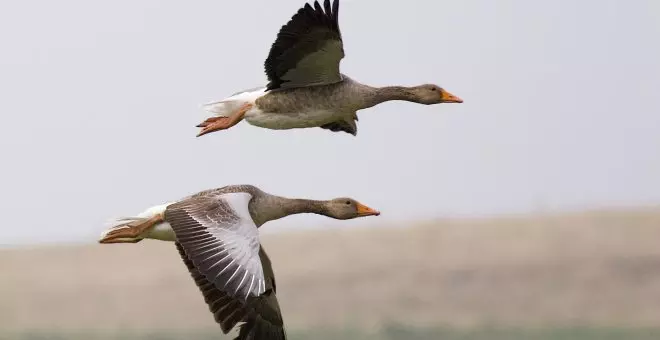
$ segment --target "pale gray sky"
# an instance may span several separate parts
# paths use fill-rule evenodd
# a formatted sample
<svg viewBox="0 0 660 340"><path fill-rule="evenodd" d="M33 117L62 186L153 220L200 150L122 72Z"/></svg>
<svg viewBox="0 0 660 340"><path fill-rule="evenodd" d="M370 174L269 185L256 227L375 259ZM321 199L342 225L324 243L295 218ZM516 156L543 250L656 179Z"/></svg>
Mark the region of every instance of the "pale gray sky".
<svg viewBox="0 0 660 340"><path fill-rule="evenodd" d="M305 1L127 1L3 1L0 12L0 147L2 158L0 244L95 240L108 218L137 213L145 208L204 189L229 184L252 183L274 194L322 199L348 195L384 212L379 218L339 222L316 216L297 216L264 226L275 230L287 226L350 226L441 217L526 212L542 207L553 210L660 203L660 61L660 3L653 0L619 1L584 0L342 1L340 20L347 56L342 63L342 72L371 85L437 83L465 100L465 104L426 106L394 101L360 112L358 137L318 129L270 131L245 124L197 139L195 125L208 116L198 106L242 89L266 83L262 65L277 31Z"/></svg>

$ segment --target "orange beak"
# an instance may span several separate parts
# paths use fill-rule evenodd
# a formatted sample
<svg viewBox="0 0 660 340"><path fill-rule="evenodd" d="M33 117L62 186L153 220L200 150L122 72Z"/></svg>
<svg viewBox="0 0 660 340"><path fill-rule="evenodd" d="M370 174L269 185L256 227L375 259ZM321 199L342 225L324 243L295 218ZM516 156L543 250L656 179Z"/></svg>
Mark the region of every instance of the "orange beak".
<svg viewBox="0 0 660 340"><path fill-rule="evenodd" d="M442 91L441 89L441 102L446 103L463 103L463 100L460 98L448 92L443 89Z"/></svg>
<svg viewBox="0 0 660 340"><path fill-rule="evenodd" d="M376 216L380 215L380 212L376 210L364 205L358 202L357 207L358 216Z"/></svg>

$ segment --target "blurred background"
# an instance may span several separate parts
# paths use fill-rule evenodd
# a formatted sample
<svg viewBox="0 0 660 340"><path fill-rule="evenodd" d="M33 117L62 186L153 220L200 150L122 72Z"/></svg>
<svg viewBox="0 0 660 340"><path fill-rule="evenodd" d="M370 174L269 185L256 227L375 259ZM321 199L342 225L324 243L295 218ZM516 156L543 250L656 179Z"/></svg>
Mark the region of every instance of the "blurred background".
<svg viewBox="0 0 660 340"><path fill-rule="evenodd" d="M245 124L197 139L195 125L207 117L200 105L266 82L262 64L280 27L304 4L304 0L258 1L112 1L0 1L0 155L0 214L0 339L209 339L224 338L172 244L157 241L101 246L95 243L106 222L204 189L248 182L277 195L323 199L348 195L384 213L379 217L344 222L302 214L270 223L261 229L263 243L273 262L284 321L291 339L660 339L660 106L656 100L660 84L660 3L650 0L623 1L423 0L404 1L342 0L339 15L346 53L341 70L357 80L372 85L436 83L465 100L463 104L426 106L394 101L360 112L358 137L317 129L270 131Z"/></svg>

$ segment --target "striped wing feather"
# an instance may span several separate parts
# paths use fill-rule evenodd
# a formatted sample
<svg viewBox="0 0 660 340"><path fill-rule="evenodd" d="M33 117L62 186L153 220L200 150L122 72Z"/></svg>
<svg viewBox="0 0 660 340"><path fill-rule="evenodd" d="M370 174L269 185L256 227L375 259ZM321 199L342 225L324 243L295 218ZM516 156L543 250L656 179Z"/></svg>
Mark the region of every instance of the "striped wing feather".
<svg viewBox="0 0 660 340"><path fill-rule="evenodd" d="M286 335L280 310L276 295L276 289L274 275L270 261L262 246L259 252L260 260L263 266L266 280L265 286L266 290L263 294L255 298L251 298L244 303L232 298L218 288L203 275L199 271L189 258L181 244L177 242L176 245L180 255L199 289L202 293L205 301L214 317L215 321L220 324L222 331L226 334L240 322L243 322L238 335L234 340L253 340L262 339L285 340Z"/></svg>
<svg viewBox="0 0 660 340"><path fill-rule="evenodd" d="M259 245L257 228L251 218L243 216L231 205L237 201L226 200L227 196L238 194L227 194L214 197L192 197L169 206L165 212L165 220L170 223L175 233L177 240L196 269L219 290L223 292L230 298L245 302L249 297L257 297L265 292L265 281L262 266L259 257ZM245 200L243 209L247 212L247 205L251 196L243 193L239 198Z"/></svg>

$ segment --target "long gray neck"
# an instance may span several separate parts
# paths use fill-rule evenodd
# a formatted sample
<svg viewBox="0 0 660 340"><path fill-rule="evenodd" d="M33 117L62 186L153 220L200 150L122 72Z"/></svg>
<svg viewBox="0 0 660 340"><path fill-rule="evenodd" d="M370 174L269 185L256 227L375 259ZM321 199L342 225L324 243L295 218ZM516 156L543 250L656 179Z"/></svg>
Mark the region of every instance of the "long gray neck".
<svg viewBox="0 0 660 340"><path fill-rule="evenodd" d="M256 225L259 226L269 221L276 220L291 215L305 213L311 213L330 216L324 201L320 201L303 199L294 199L270 195L265 195L251 202L250 208L250 212Z"/></svg>
<svg viewBox="0 0 660 340"><path fill-rule="evenodd" d="M369 87L369 89L365 98L364 108L368 108L387 101L400 100L414 102L416 101L416 97L410 88L401 86L388 86L386 87Z"/></svg>

